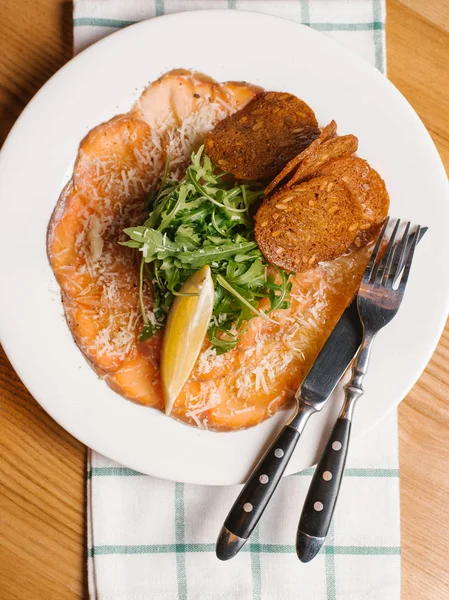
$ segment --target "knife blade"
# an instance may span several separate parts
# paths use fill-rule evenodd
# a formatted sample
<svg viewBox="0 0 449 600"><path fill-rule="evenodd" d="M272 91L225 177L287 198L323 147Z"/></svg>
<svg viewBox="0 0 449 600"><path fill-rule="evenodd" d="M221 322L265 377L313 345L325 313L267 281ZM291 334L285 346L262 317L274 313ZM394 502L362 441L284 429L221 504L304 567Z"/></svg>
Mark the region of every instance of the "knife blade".
<svg viewBox="0 0 449 600"><path fill-rule="evenodd" d="M221 560L228 560L236 555L245 544L261 517L275 490L284 472L307 422L311 415L321 410L347 369L359 348L362 337L362 327L358 314L356 299L354 299L344 312L331 333L295 395L297 401L295 410L279 434L260 460L234 503L219 534L216 545L216 555ZM418 243L428 229L423 227Z"/></svg>

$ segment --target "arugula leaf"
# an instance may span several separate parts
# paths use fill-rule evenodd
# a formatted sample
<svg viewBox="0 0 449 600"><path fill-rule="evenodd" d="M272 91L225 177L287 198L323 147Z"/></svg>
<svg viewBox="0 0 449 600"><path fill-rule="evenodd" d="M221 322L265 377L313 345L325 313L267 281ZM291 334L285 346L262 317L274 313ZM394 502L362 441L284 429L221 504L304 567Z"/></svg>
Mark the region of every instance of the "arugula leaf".
<svg viewBox="0 0 449 600"><path fill-rule="evenodd" d="M160 328L151 323L146 323L148 324L144 325L142 329L139 337L139 341L141 342L145 342L149 339L158 331L164 326L162 324Z"/></svg>
<svg viewBox="0 0 449 600"><path fill-rule="evenodd" d="M123 245L140 250L141 256L139 295L144 324L140 337L144 342L163 327L174 298L187 278L206 264L210 265L214 281L215 300L212 318L208 331L209 339L219 354L236 347L241 336L255 315L273 322L268 313L288 307L291 288L288 273L278 269L276 277L268 274L268 265L255 240L251 208L263 195L263 188L257 183L240 184L223 172L218 174L202 146L192 157L184 178L179 183L167 180L168 160L160 189L146 200L146 207L151 202L149 215L143 225L124 229L129 238ZM153 284L155 295L153 316L145 313L142 290L145 277ZM266 312L259 309L259 302L265 298L269 299L270 307Z"/></svg>

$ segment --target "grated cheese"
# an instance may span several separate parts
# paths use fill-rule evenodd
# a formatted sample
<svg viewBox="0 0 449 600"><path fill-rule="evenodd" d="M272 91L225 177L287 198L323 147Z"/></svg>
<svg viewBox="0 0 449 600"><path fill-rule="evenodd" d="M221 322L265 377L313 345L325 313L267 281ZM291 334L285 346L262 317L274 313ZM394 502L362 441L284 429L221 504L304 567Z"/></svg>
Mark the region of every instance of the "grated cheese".
<svg viewBox="0 0 449 600"><path fill-rule="evenodd" d="M224 365L226 359L226 355L224 354L217 355L216 349L211 346L201 353L196 364L196 370L199 375L207 374L211 371Z"/></svg>
<svg viewBox="0 0 449 600"><path fill-rule="evenodd" d="M255 410L255 406L250 406L241 409L235 410L233 411L235 415L244 414L242 413L252 412Z"/></svg>

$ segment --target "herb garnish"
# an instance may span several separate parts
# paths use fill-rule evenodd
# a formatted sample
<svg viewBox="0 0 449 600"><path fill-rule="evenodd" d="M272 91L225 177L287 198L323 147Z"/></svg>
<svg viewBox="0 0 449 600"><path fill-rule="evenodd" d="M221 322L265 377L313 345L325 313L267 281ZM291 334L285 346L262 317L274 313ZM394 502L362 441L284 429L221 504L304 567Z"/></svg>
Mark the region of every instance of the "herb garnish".
<svg viewBox="0 0 449 600"><path fill-rule="evenodd" d="M139 292L144 326L139 340L145 341L164 326L167 315L174 298L187 278L206 264L210 265L214 281L215 299L213 314L208 331L209 339L219 354L234 348L251 319L257 316L270 320L269 312L289 307L288 297L291 290L288 273L277 269L278 278L268 272L268 265L254 239L253 221L250 215L250 208L264 193L258 184L238 184L225 173L217 174L211 161L201 147L192 157L192 162L180 183L167 179L166 172L148 218L142 226L128 228L124 230L131 240L122 244L142 251ZM142 294L144 277L149 277L153 285L155 294L154 312L150 320L144 309ZM269 299L270 307L266 312L257 308L263 298Z"/></svg>

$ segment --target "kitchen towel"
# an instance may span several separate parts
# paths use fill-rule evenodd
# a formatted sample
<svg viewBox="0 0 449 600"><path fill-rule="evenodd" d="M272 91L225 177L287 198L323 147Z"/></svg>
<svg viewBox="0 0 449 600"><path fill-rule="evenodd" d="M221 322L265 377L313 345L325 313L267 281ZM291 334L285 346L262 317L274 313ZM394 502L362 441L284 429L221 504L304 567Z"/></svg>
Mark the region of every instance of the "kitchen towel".
<svg viewBox="0 0 449 600"><path fill-rule="evenodd" d="M251 539L235 559L222 564L214 555L216 537L226 515L238 492L238 487L205 487L165 481L146 476L121 466L94 452L88 454L88 573L90 598L102 600L400 600L400 532L397 415L395 411L366 435L353 443L349 453L342 490L327 543L314 561L303 566L297 559L294 545L297 523L313 469L284 478ZM78 52L107 34L141 20L180 11L210 8L223 8L260 11L292 19L325 32L357 52L381 70L385 70L385 5L380 0L128 0L74 0L74 49Z"/></svg>

